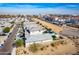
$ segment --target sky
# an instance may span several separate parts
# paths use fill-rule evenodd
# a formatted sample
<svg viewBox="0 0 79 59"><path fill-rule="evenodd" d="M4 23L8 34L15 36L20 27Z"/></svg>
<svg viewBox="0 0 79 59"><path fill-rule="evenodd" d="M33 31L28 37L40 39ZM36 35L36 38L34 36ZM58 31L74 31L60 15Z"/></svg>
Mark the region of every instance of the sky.
<svg viewBox="0 0 79 59"><path fill-rule="evenodd" d="M49 13L54 14L79 14L79 3L0 3L0 14L51 14Z"/></svg>

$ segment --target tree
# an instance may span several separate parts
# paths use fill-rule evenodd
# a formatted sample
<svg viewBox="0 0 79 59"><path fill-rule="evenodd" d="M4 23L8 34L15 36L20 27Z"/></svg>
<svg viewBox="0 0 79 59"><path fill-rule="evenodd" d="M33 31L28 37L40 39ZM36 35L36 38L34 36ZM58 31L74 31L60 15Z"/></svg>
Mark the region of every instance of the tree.
<svg viewBox="0 0 79 59"><path fill-rule="evenodd" d="M24 41L22 39L18 39L18 41L17 39L15 43L17 47L23 46L24 45Z"/></svg>
<svg viewBox="0 0 79 59"><path fill-rule="evenodd" d="M56 40L56 36L54 35L52 35L53 40Z"/></svg>
<svg viewBox="0 0 79 59"><path fill-rule="evenodd" d="M3 30L4 33L8 33L10 31L10 27L5 27Z"/></svg>

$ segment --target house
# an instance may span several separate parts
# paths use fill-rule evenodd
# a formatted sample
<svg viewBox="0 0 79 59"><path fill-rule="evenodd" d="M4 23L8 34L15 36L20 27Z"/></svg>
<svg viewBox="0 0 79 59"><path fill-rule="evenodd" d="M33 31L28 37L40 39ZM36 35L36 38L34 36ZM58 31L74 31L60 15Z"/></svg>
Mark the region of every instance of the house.
<svg viewBox="0 0 79 59"><path fill-rule="evenodd" d="M27 44L28 45L34 42L36 43L39 42L45 42L49 40L50 41L52 41L52 35L54 35L54 33L50 34L52 33L44 33L44 31L48 30L43 27L41 26L43 25L38 24L35 22L25 21L23 25L24 25L25 33L25 39L26 37L25 44L27 48Z"/></svg>
<svg viewBox="0 0 79 59"><path fill-rule="evenodd" d="M45 29L39 25L34 22L25 22L24 25L25 32L27 32L28 31L30 35L42 34L42 33Z"/></svg>

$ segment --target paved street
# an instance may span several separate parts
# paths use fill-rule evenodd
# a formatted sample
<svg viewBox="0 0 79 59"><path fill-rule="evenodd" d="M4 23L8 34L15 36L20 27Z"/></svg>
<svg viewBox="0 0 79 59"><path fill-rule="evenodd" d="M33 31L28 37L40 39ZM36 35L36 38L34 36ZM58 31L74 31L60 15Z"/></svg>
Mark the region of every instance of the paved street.
<svg viewBox="0 0 79 59"><path fill-rule="evenodd" d="M63 35L68 36L72 36L77 37L75 36L79 37L79 29L74 28L76 29L69 27L64 27L62 32L60 33Z"/></svg>
<svg viewBox="0 0 79 59"><path fill-rule="evenodd" d="M17 33L18 29L18 24L15 24L15 25L12 32L10 33L4 44L4 47L0 49L0 53L1 55L5 55L9 53L11 53L12 49L13 49L12 45L14 41L14 39Z"/></svg>

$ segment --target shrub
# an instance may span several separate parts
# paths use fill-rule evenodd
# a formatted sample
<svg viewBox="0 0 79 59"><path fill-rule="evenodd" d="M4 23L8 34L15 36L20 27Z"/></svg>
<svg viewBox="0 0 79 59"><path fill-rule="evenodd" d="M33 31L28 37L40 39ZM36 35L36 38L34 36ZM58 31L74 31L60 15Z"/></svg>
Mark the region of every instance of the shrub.
<svg viewBox="0 0 79 59"><path fill-rule="evenodd" d="M46 30L51 31L53 29L48 29Z"/></svg>
<svg viewBox="0 0 79 59"><path fill-rule="evenodd" d="M29 50L32 52L36 52L38 49L37 45L38 44L34 43L29 46Z"/></svg>
<svg viewBox="0 0 79 59"><path fill-rule="evenodd" d="M49 44L53 47L56 45L53 43Z"/></svg>
<svg viewBox="0 0 79 59"><path fill-rule="evenodd" d="M61 36L58 37L61 39L63 39L63 37Z"/></svg>
<svg viewBox="0 0 79 59"><path fill-rule="evenodd" d="M39 22L35 23L38 24L39 24Z"/></svg>
<svg viewBox="0 0 79 59"><path fill-rule="evenodd" d="M43 51L45 48L45 46L41 46L40 50Z"/></svg>
<svg viewBox="0 0 79 59"><path fill-rule="evenodd" d="M47 31L42 32L45 33L47 33Z"/></svg>
<svg viewBox="0 0 79 59"><path fill-rule="evenodd" d="M10 28L9 27L5 27L3 30L4 33L8 33L10 30Z"/></svg>
<svg viewBox="0 0 79 59"><path fill-rule="evenodd" d="M17 47L23 46L24 45L24 41L22 39L18 39L18 41L17 39L15 43Z"/></svg>
<svg viewBox="0 0 79 59"><path fill-rule="evenodd" d="M64 44L64 41L61 41L61 44Z"/></svg>
<svg viewBox="0 0 79 59"><path fill-rule="evenodd" d="M41 49L40 47L40 50L44 50L43 46Z"/></svg>
<svg viewBox="0 0 79 59"><path fill-rule="evenodd" d="M67 44L67 42L65 41L61 41L61 44Z"/></svg>
<svg viewBox="0 0 79 59"><path fill-rule="evenodd" d="M46 47L49 47L49 45L46 45Z"/></svg>

